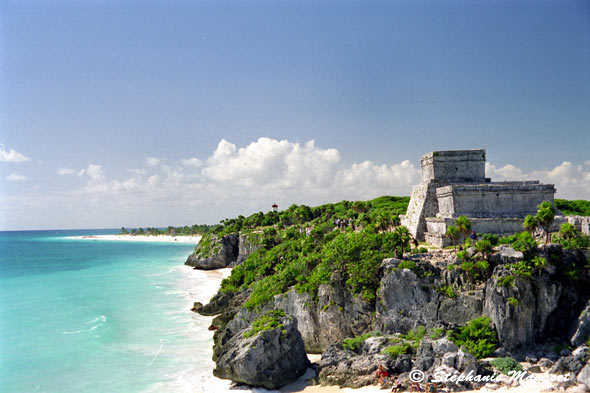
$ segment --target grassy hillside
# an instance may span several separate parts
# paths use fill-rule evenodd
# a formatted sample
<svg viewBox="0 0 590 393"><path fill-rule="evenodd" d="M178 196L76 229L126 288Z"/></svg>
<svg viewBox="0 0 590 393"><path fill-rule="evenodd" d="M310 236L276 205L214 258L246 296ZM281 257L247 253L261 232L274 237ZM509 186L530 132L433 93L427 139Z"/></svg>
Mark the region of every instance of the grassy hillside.
<svg viewBox="0 0 590 393"><path fill-rule="evenodd" d="M233 270L231 276L222 282L221 291L232 293L249 289L253 291L245 306L252 308L262 304L275 295L283 292L293 286L314 296L320 284L329 282L333 273L337 271L343 283L355 293L360 294L368 300L374 299L378 285L377 271L383 259L409 250L410 236L405 228L399 227L393 230L394 226L399 224L399 214L405 213L410 197L395 197L385 196L369 201L345 201L313 207L302 205L293 205L286 210L279 212L257 213L250 216L224 220L202 239L194 252L203 256L211 252L213 239L232 232L240 232L247 235L250 241L261 247Z"/></svg>

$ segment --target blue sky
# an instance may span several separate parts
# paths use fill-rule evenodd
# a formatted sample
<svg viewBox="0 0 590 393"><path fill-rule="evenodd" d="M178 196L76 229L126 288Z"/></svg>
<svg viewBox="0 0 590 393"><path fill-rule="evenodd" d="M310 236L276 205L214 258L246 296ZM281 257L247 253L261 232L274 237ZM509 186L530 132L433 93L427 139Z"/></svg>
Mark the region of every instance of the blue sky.
<svg viewBox="0 0 590 393"><path fill-rule="evenodd" d="M588 1L250 1L16 1L4 0L0 6L0 229L117 227L214 223L227 216L264 210L275 200L282 208L294 203L318 203L348 199L365 199L384 194L408 194L418 178L420 155L432 150L486 147L492 180L535 178L556 184L559 197L590 199L590 12Z"/></svg>

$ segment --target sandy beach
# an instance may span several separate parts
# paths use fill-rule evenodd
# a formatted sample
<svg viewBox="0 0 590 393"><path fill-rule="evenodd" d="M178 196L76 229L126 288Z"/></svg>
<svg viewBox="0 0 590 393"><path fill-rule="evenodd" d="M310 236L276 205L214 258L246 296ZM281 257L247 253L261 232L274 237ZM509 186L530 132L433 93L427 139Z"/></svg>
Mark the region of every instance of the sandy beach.
<svg viewBox="0 0 590 393"><path fill-rule="evenodd" d="M149 242L155 242L188 243L197 244L200 240L202 236L181 236L159 235L155 236L145 235L127 235L118 234L114 235L97 235L79 236L69 237L72 239L98 240L117 241Z"/></svg>
<svg viewBox="0 0 590 393"><path fill-rule="evenodd" d="M282 393L293 393L297 392L312 393L368 393L389 392L391 389L382 389L378 386L374 385L362 387L357 389L349 388L342 388L335 386L307 385L310 382L304 376L297 381L278 390ZM489 393L493 392L500 393L531 393L552 392L565 391L555 387L551 382L545 381L524 381L514 386L499 386L496 384L491 384L483 387L479 390L467 390L461 392L468 393ZM410 392L410 390L404 390L404 392ZM308 379L313 377L309 375Z"/></svg>
<svg viewBox="0 0 590 393"><path fill-rule="evenodd" d="M553 392L564 392L566 389L557 387L557 383L552 381L552 375L547 372L543 373L535 374L535 380L526 380L510 382L508 376L503 375L498 377L498 382L501 380L503 383L490 383L477 390L467 390L461 391L467 393L489 393L493 392L498 393L530 393ZM373 385L355 389L351 388L342 388L338 386L332 386L310 385L315 375L312 369L308 369L307 373L296 381L279 389L280 393L294 393L298 392L311 393L368 393L389 392L391 389L383 389L379 386ZM313 363L317 363L321 360L321 355L314 355L308 354L309 360ZM409 389L402 392L411 392ZM558 376L553 375L554 378Z"/></svg>

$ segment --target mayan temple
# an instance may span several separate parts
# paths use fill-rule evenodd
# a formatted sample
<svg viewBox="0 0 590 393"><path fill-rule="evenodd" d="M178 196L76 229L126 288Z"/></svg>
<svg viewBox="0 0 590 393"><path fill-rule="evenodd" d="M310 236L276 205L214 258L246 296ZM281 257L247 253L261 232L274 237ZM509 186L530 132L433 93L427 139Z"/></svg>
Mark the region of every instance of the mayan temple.
<svg viewBox="0 0 590 393"><path fill-rule="evenodd" d="M406 226L416 239L438 246L448 245L448 239L445 235L447 227L453 224L455 219L460 216L466 216L471 220L473 229L479 233L509 234L522 231L524 218L529 214L535 215L539 204L544 201L553 202L556 190L553 184L542 184L538 181L515 181L493 182L485 176L485 166L486 158L484 148L471 150L437 151L423 155L421 159L422 181L413 188L411 199L406 215L401 217L402 225Z"/></svg>

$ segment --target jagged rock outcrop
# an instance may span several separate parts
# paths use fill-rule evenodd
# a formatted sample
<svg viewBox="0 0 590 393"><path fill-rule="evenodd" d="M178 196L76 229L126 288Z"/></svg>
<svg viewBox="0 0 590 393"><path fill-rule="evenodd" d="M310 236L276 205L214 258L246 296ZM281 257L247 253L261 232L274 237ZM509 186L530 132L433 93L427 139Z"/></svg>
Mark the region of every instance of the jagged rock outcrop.
<svg viewBox="0 0 590 393"><path fill-rule="evenodd" d="M396 356L391 356L383 353L385 349L399 340L398 336L381 336L368 338L356 351L343 349L339 344L330 345L322 355L319 365L318 379L320 383L356 388L376 383L377 379L375 375L377 368L381 365L393 375L398 375L400 379L406 381L410 370L422 370L425 374L425 380L442 374L453 375L472 371L476 373L489 374L489 371L483 369L474 357L460 349L446 338L442 338L437 340L423 339L417 349L408 354L403 354ZM383 386L390 388L393 381L391 377ZM478 384L467 383L460 383L464 387L472 387ZM460 385L456 385L451 387L455 389Z"/></svg>
<svg viewBox="0 0 590 393"><path fill-rule="evenodd" d="M289 316L283 316L280 320L280 325L257 332L253 331L254 327L248 325L240 329L216 351L216 367L213 373L218 377L254 386L259 386L269 389L275 389L293 381L305 373L310 364L305 351L303 341L297 327L297 321Z"/></svg>
<svg viewBox="0 0 590 393"><path fill-rule="evenodd" d="M549 315L557 308L562 289L562 285L557 281L552 281L546 276L539 276L524 278L515 277L513 285L503 285L502 278L511 274L504 266L499 266L494 269L493 277L486 284L483 314L489 316L496 328L501 345L507 350L512 350L530 345L543 338L545 326Z"/></svg>
<svg viewBox="0 0 590 393"><path fill-rule="evenodd" d="M491 256L490 261L494 266L499 265L516 262L520 261L524 259L524 254L520 251L515 250L511 247L507 245L501 245L497 247L497 252Z"/></svg>
<svg viewBox="0 0 590 393"><path fill-rule="evenodd" d="M420 277L416 272L409 269L398 269L399 260L387 259L382 265L384 273L380 286L377 292L376 313L374 329L387 333L398 332L406 332L418 326L435 327L441 324L446 325L460 325L481 315L483 307L483 291L474 289L470 291L461 292L457 291L456 297L450 298L439 294L435 289L443 285L462 288L467 287L467 281L464 274L456 270L451 271L447 270L440 271ZM431 265L426 265L426 271L433 272Z"/></svg>
<svg viewBox="0 0 590 393"><path fill-rule="evenodd" d="M259 247L251 243L246 235L234 233L219 238L213 234L209 240L210 244L207 250L200 252L195 252L188 257L184 265L192 266L197 269L206 270L212 270L240 265L249 255Z"/></svg>
<svg viewBox="0 0 590 393"><path fill-rule="evenodd" d="M383 339L373 344L373 350L369 351L365 348L359 353L343 349L337 344L330 345L322 355L319 367L318 379L320 383L330 385L337 385L345 387L357 388L375 383L376 381L375 372L380 364L392 372L401 374L410 371L412 364L410 355L401 355L395 359L390 356L379 353L387 345L387 340Z"/></svg>
<svg viewBox="0 0 590 393"><path fill-rule="evenodd" d="M364 333L370 329L374 307L372 303L352 294L341 285L324 284L319 286L317 302L312 301L308 293L299 293L293 289L282 295L275 296L274 301L275 307L283 310L297 319L298 327L304 341L306 350L311 353L320 353L331 344L342 341L345 337L353 337Z"/></svg>
<svg viewBox="0 0 590 393"><path fill-rule="evenodd" d="M422 279L417 276L415 272L409 269L398 269L399 260L392 259L383 264L384 274L377 292L376 313L376 319L375 326L378 330L386 333L401 332L405 333L419 325L430 326L437 320L439 296L433 287L432 276Z"/></svg>

